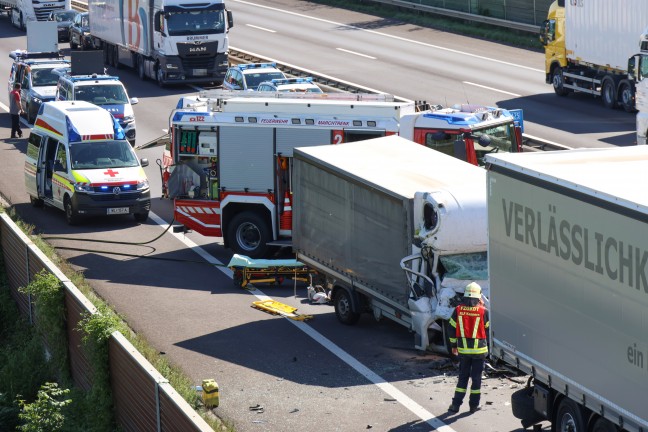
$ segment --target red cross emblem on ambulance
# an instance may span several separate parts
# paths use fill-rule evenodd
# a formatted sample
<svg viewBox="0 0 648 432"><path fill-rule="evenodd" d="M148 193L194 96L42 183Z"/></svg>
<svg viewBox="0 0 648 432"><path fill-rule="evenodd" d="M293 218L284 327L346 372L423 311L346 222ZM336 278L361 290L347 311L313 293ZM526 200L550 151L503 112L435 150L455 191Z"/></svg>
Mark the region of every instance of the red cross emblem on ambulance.
<svg viewBox="0 0 648 432"><path fill-rule="evenodd" d="M103 173L106 175L109 175L110 177L114 177L119 173L116 171L112 171L114 170L110 169Z"/></svg>

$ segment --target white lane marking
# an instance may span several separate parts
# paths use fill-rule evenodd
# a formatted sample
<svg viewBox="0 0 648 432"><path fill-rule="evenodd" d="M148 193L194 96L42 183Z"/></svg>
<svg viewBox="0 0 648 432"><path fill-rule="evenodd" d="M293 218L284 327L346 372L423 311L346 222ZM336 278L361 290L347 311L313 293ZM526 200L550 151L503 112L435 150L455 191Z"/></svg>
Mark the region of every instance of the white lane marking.
<svg viewBox="0 0 648 432"><path fill-rule="evenodd" d="M3 103L1 101L0 103L0 109L1 107L4 111L9 112L9 107ZM22 117L19 118L19 119L22 124L29 128L30 127L28 122Z"/></svg>
<svg viewBox="0 0 648 432"><path fill-rule="evenodd" d="M371 59L376 60L376 57L371 56L348 50L341 48L336 48L337 50L355 55Z"/></svg>
<svg viewBox="0 0 648 432"><path fill-rule="evenodd" d="M293 324L363 376L393 398L436 430L440 432L456 432L423 407L417 403L383 378L365 366L356 359L347 353L309 325L303 322L287 319ZM170 232L167 233L173 236L211 264L218 265L217 269L229 277L233 278L233 272L221 262L191 240L183 234ZM258 287L252 292L247 292L261 300L269 300L273 299L265 294ZM167 226L167 222L152 212L148 216L163 229Z"/></svg>
<svg viewBox="0 0 648 432"><path fill-rule="evenodd" d="M250 24L246 24L246 26L260 30L272 33L276 33L276 31L274 30L269 29L257 26Z"/></svg>
<svg viewBox="0 0 648 432"><path fill-rule="evenodd" d="M405 38L384 33L373 30L369 30L350 25L314 17L263 5L258 4L242 0L230 0L236 2L292 15L300 17L330 24L341 27L357 30L390 38L396 40L407 42L444 51L493 62L522 69L543 73L544 74L544 70L516 64L483 56L448 48L430 44L423 42Z"/></svg>
<svg viewBox="0 0 648 432"><path fill-rule="evenodd" d="M464 84L470 85L501 93L509 95L516 97L521 97L521 95L514 93L509 92L491 87L470 82L467 81L463 81Z"/></svg>

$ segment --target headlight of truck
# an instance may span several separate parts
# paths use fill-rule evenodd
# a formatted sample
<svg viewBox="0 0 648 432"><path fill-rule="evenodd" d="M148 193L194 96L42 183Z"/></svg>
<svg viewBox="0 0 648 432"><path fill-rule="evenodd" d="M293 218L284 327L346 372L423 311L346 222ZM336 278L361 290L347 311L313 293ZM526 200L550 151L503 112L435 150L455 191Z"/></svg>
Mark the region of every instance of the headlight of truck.
<svg viewBox="0 0 648 432"><path fill-rule="evenodd" d="M149 189L149 183L147 179L146 179L137 183L137 190L139 191L143 191Z"/></svg>
<svg viewBox="0 0 648 432"><path fill-rule="evenodd" d="M76 183L74 186L75 191L77 192L88 193L93 191L92 187L88 184L84 183Z"/></svg>
<svg viewBox="0 0 648 432"><path fill-rule="evenodd" d="M167 63L166 65L166 69L176 69L177 71L178 67L178 66L172 63Z"/></svg>

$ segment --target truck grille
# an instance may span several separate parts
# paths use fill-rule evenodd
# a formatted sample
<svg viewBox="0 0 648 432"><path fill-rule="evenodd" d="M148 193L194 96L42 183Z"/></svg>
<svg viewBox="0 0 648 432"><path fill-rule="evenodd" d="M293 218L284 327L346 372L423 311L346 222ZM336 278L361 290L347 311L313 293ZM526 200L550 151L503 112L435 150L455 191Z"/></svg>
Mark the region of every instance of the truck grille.
<svg viewBox="0 0 648 432"><path fill-rule="evenodd" d="M46 21L48 18L49 14L53 11L59 10L63 10L65 8L61 7L44 7L38 8L38 3L34 2L35 7L34 9L36 17L38 21Z"/></svg>
<svg viewBox="0 0 648 432"><path fill-rule="evenodd" d="M111 192L109 193L99 193L89 194L89 197L94 201L100 202L111 201L127 201L139 199L142 195L141 192L123 192L123 190L120 194L116 195Z"/></svg>

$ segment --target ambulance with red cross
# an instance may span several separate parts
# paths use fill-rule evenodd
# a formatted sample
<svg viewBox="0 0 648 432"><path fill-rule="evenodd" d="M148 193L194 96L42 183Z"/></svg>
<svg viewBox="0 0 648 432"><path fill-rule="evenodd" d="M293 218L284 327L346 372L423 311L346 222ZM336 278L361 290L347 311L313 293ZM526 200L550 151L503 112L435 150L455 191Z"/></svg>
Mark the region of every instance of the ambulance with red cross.
<svg viewBox="0 0 648 432"><path fill-rule="evenodd" d="M84 216L97 215L115 215L132 214L137 222L147 221L150 208L150 192L149 183L143 168L149 164L147 159L139 159L126 138L124 131L112 115L104 109L85 101L58 101L42 104L28 141L25 164L25 185L32 204L37 207L47 205L63 210L68 223L72 225L79 223Z"/></svg>

